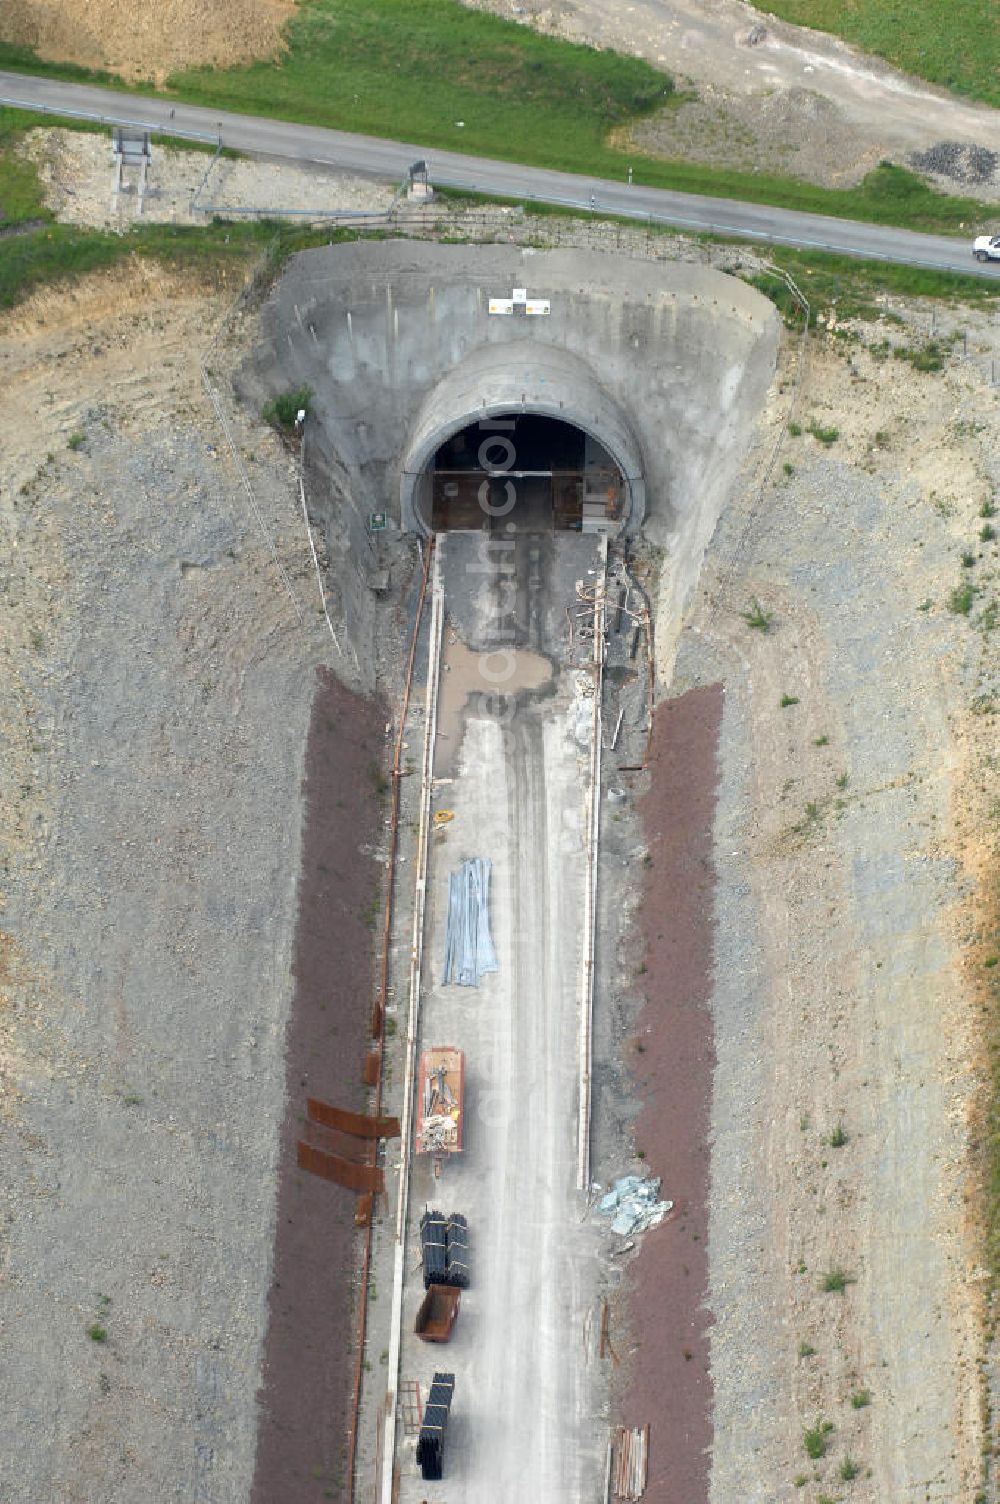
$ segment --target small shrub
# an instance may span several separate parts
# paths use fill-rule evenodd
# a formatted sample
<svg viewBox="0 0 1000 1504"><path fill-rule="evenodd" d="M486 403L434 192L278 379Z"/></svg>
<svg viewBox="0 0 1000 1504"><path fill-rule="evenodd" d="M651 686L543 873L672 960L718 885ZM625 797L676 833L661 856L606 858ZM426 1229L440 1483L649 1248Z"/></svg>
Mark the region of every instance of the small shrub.
<svg viewBox="0 0 1000 1504"><path fill-rule="evenodd" d="M794 421L788 423L788 431L791 436L796 437L801 436L803 431L801 425Z"/></svg>
<svg viewBox="0 0 1000 1504"><path fill-rule="evenodd" d="M743 620L753 629L767 633L773 620L773 613L767 612L755 597L751 602L749 609L742 613Z"/></svg>
<svg viewBox="0 0 1000 1504"><path fill-rule="evenodd" d="M814 422L809 425L809 433L825 446L830 447L840 436L840 430L835 427L824 427Z"/></svg>
<svg viewBox="0 0 1000 1504"><path fill-rule="evenodd" d="M811 1357L815 1354L815 1348L809 1342L802 1340L799 1345L798 1353L799 1359Z"/></svg>
<svg viewBox="0 0 1000 1504"><path fill-rule="evenodd" d="M107 1329L95 1321L87 1330L87 1334L94 1343L103 1344L107 1339Z"/></svg>
<svg viewBox="0 0 1000 1504"><path fill-rule="evenodd" d="M829 742L829 736L825 733L824 733L814 739L814 746L821 747L827 745Z"/></svg>
<svg viewBox="0 0 1000 1504"><path fill-rule="evenodd" d="M867 1389L861 1389L852 1393L851 1398L851 1404L854 1409L858 1410L869 1406L871 1402L871 1392Z"/></svg>
<svg viewBox="0 0 1000 1504"><path fill-rule="evenodd" d="M925 372L937 372L944 368L944 353L938 341L929 341L927 345L917 349L905 346L898 346L893 353L895 358L909 362L914 370Z"/></svg>
<svg viewBox="0 0 1000 1504"><path fill-rule="evenodd" d="M779 704L781 708L786 708L795 705L799 703L799 697L785 693L781 696Z"/></svg>
<svg viewBox="0 0 1000 1504"><path fill-rule="evenodd" d="M996 506L991 499L987 499L983 503L980 509L980 516L984 518L990 518L996 515Z"/></svg>
<svg viewBox="0 0 1000 1504"><path fill-rule="evenodd" d="M300 410L310 411L312 392L308 386L303 386L293 391L279 396L266 402L262 410L262 416L264 420L287 431L291 431L294 427L297 414Z"/></svg>
<svg viewBox="0 0 1000 1504"><path fill-rule="evenodd" d="M841 1269L837 1268L831 1270L824 1276L821 1289L825 1292L844 1293L848 1285L855 1283L855 1277Z"/></svg>
<svg viewBox="0 0 1000 1504"><path fill-rule="evenodd" d="M842 1123L838 1123L829 1140L831 1147L838 1148L844 1146L848 1141L848 1136L843 1127Z"/></svg>
<svg viewBox="0 0 1000 1504"><path fill-rule="evenodd" d="M980 541L985 542L990 542L996 539L996 531L993 525L987 522L981 528L979 534Z"/></svg>
<svg viewBox="0 0 1000 1504"><path fill-rule="evenodd" d="M783 462L783 472L786 477L791 477L795 472L795 468L793 464L787 461Z"/></svg>
<svg viewBox="0 0 1000 1504"><path fill-rule="evenodd" d="M874 434L874 445L877 449L884 450L888 449L891 441L891 435L886 431L879 430Z"/></svg>
<svg viewBox="0 0 1000 1504"><path fill-rule="evenodd" d="M974 599L975 591L971 582L966 582L951 591L948 601L948 610L954 614L969 615Z"/></svg>
<svg viewBox="0 0 1000 1504"><path fill-rule="evenodd" d="M79 450L85 442L86 436L84 432L80 430L76 430L69 436L68 443L69 450L75 451Z"/></svg>
<svg viewBox="0 0 1000 1504"><path fill-rule="evenodd" d="M847 1482L851 1481L857 1477L860 1471L860 1466L848 1454L841 1463L840 1468L840 1476L843 1481Z"/></svg>
<svg viewBox="0 0 1000 1504"><path fill-rule="evenodd" d="M965 550L961 556L961 563L964 568L972 568L975 563L975 556L971 551Z"/></svg>
<svg viewBox="0 0 1000 1504"><path fill-rule="evenodd" d="M808 1456L813 1460L817 1460L824 1456L827 1449L829 1435L833 1430L833 1425L828 1421L817 1420L815 1427L808 1429L804 1432L804 1445Z"/></svg>
<svg viewBox="0 0 1000 1504"><path fill-rule="evenodd" d="M849 781L849 774L845 771L838 775L835 781L838 788L841 789L845 789Z"/></svg>

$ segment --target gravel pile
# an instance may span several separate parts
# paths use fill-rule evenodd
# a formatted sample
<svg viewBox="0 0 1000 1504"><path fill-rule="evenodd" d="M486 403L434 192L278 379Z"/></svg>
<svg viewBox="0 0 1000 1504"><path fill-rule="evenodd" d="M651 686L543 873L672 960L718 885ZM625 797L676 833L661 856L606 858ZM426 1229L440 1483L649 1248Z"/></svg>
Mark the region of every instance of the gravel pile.
<svg viewBox="0 0 1000 1504"><path fill-rule="evenodd" d="M921 171L935 174L972 187L981 187L996 181L1000 157L997 152L982 146L952 141L944 141L910 157L911 165Z"/></svg>

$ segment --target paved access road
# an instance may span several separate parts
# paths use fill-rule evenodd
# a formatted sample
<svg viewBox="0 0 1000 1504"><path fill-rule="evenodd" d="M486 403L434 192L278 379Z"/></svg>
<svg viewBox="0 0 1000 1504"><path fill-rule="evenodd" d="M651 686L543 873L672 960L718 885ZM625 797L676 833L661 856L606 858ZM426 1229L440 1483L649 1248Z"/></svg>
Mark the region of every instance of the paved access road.
<svg viewBox="0 0 1000 1504"><path fill-rule="evenodd" d="M707 231L806 249L822 249L871 259L960 272L1000 279L1000 264L980 266L971 256L972 226L968 239L934 236L724 199L706 197L569 174L270 119L234 114L147 97L0 71L0 102L171 132L220 139L224 146L307 164L314 163L400 181L414 161L427 160L433 182L441 186L550 203L657 221L697 232Z"/></svg>
<svg viewBox="0 0 1000 1504"><path fill-rule="evenodd" d="M444 1481L429 1487L417 1473L412 1442L399 1436L400 1504L486 1504L531 1499L543 1504L575 1504L600 1497L607 1438L607 1368L599 1359L601 1292L607 1290L606 1258L613 1239L576 1189L581 929L586 875L584 762L591 715L566 638L566 610L576 605L575 582L600 565L594 538L567 532L488 543L491 534L471 532L446 535L439 558L448 616L444 662L448 680L460 675L469 699L437 724L435 770L450 780L439 792L455 816L433 836L428 869L428 928L421 1004L420 1049L445 1043L466 1051L463 1152L446 1160L437 1180L425 1155L412 1158L400 1378L418 1382L425 1397L435 1369L455 1373L456 1391L447 1436ZM419 1268L419 1216L427 1204L469 1217L473 1277L448 1347L430 1347L413 1336L414 1317L424 1290ZM492 860L491 923L499 966L477 989L441 984L448 873L470 854ZM524 692L500 717L492 712L493 690L513 687L525 649L550 661L554 677L540 693ZM473 674L467 654L450 657L459 641L477 653ZM575 657L588 663L592 649L577 635ZM377 1352L383 1337L370 1328L369 1359Z"/></svg>

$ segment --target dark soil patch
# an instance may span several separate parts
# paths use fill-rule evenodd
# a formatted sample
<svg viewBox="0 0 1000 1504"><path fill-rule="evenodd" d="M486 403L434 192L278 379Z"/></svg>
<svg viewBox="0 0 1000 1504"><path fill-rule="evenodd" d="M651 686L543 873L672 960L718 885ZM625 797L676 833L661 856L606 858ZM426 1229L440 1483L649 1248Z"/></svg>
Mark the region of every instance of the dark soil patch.
<svg viewBox="0 0 1000 1504"><path fill-rule="evenodd" d="M645 873L641 920L645 951L645 1002L638 1018L638 1047L631 1065L642 1106L635 1125L635 1138L649 1171L663 1177L662 1194L676 1203L669 1221L645 1236L641 1256L631 1265L628 1302L632 1344L622 1408L625 1425L650 1424L649 1476L645 1504L707 1504L712 1433L707 1298L708 1270L707 1250L710 1102L714 1060L712 1019L709 1008L712 955L713 897L712 830L718 778L717 749L723 694L718 685L694 690L657 708L650 759L651 787L638 804L651 858Z"/></svg>
<svg viewBox="0 0 1000 1504"><path fill-rule="evenodd" d="M346 1498L345 1458L353 1375L355 1320L354 1277L359 1255L352 1192L297 1170L296 1141L302 1134L308 1094L344 1108L366 1110L368 1093L362 1084L362 1068L369 1037L373 976L372 916L376 911L381 871L361 849L377 840L380 805L377 780L383 763L383 713L379 707L350 693L330 673L320 670L306 751L305 808L294 966L296 987L286 1042L286 1114L281 1132L274 1259L262 1387L258 1397L258 1438L252 1504L319 1504Z"/></svg>

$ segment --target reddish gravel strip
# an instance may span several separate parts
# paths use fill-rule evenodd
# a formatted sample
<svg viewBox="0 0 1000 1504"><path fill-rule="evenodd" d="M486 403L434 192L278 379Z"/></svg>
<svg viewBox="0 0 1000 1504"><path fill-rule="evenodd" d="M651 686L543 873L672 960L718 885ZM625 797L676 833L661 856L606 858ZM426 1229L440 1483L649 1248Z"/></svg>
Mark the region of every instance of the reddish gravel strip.
<svg viewBox="0 0 1000 1504"><path fill-rule="evenodd" d="M709 1451L712 1438L707 1295L707 1213L713 1032L709 1007L712 958L713 889L712 832L718 778L717 747L723 702L721 685L691 691L660 706L655 714L650 765L652 786L639 803L651 860L645 874L641 921L646 950L646 1001L639 1016L638 1035L644 1049L633 1060L636 1089L643 1105L636 1122L636 1146L645 1153L648 1169L663 1178L663 1195L676 1203L670 1221L645 1236L641 1256L632 1264L628 1314L634 1344L622 1403L625 1425L650 1424L649 1480L644 1504L701 1504L708 1499Z"/></svg>
<svg viewBox="0 0 1000 1504"><path fill-rule="evenodd" d="M358 1253L354 1224L355 1194L296 1169L296 1147L309 1094L344 1108L365 1111L367 1094L360 1078L369 1034L373 980L373 917L381 872L361 848L377 840L384 717L379 707L350 693L330 673L320 670L306 753L305 808L294 967L296 988L286 1041L286 1114L281 1133L274 1263L262 1387L258 1397L258 1439L252 1504L319 1504L346 1498L345 1460L353 1368L355 1309L352 1285Z"/></svg>

